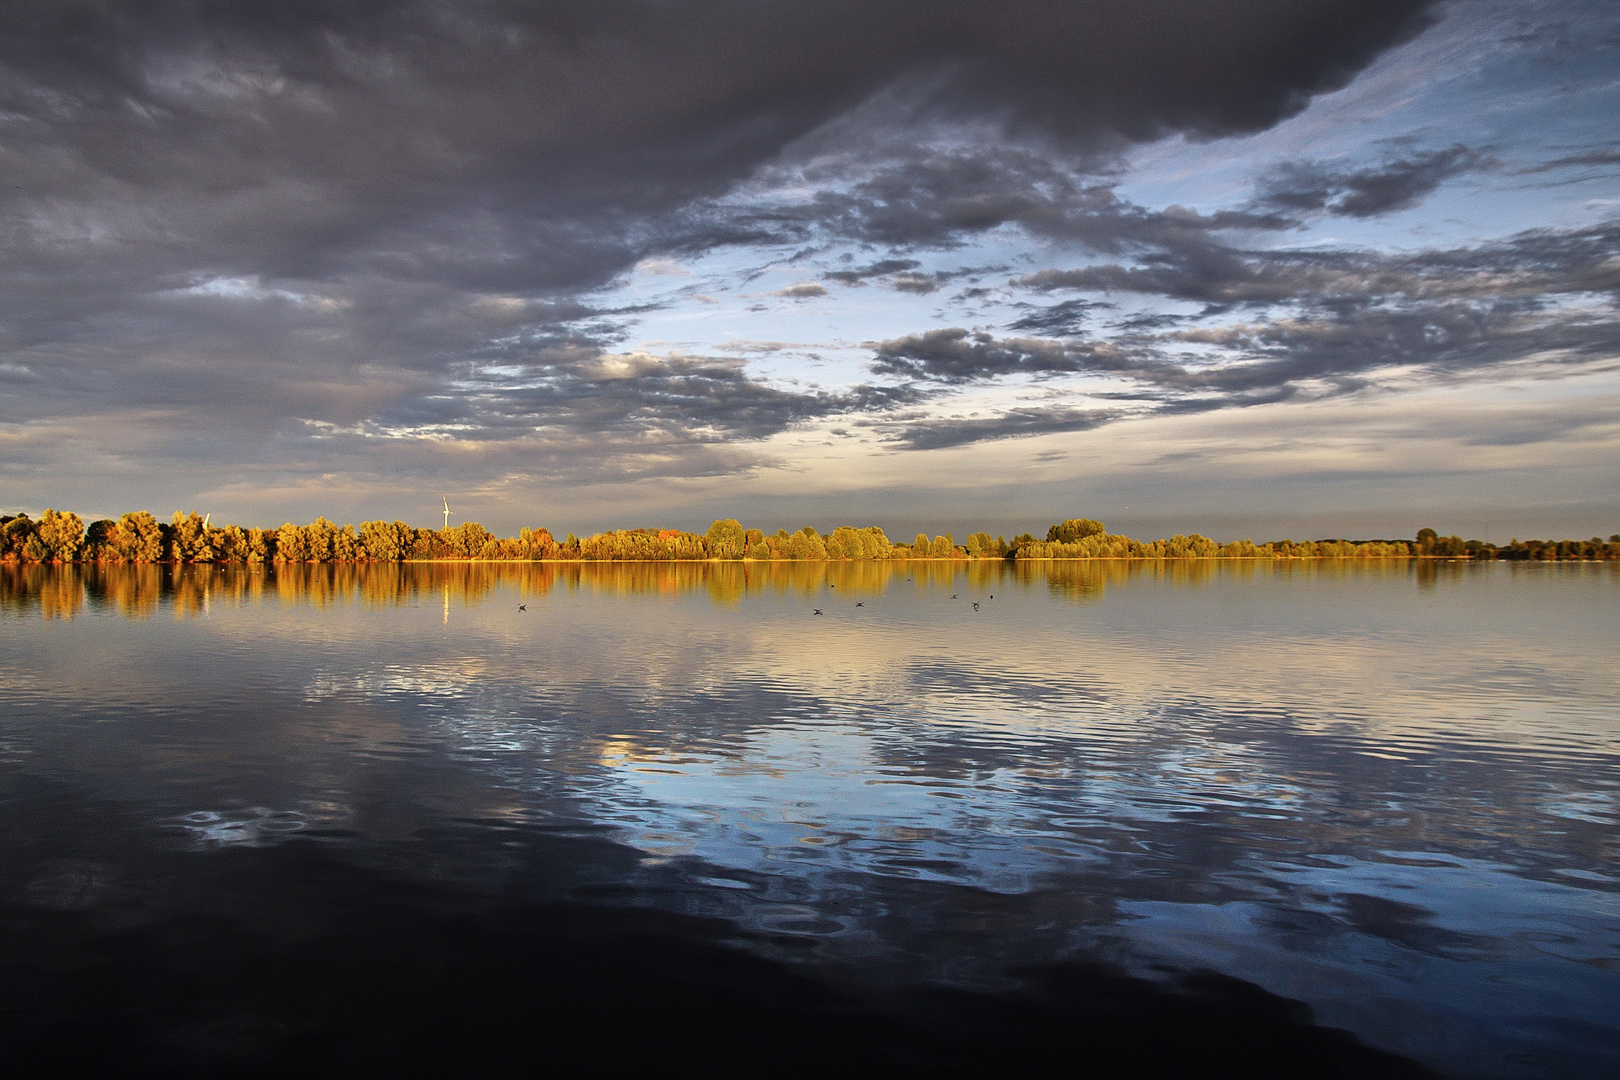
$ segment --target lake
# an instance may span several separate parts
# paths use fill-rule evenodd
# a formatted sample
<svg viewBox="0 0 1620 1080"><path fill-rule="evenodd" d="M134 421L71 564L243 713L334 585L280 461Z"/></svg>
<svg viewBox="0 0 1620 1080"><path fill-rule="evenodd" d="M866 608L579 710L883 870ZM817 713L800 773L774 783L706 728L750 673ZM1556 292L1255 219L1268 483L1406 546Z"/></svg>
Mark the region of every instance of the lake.
<svg viewBox="0 0 1620 1080"><path fill-rule="evenodd" d="M586 1061L806 1068L859 1060L921 1070L980 1068L1054 1054L1182 1074L1240 1061L1255 1076L1329 1061L1355 1075L1590 1076L1620 1072L1620 565L1389 561L1260 563L445 564L241 567L0 567L0 1064L30 1072L116 1061L128 1075L367 1074L418 1064L511 1075Z"/></svg>

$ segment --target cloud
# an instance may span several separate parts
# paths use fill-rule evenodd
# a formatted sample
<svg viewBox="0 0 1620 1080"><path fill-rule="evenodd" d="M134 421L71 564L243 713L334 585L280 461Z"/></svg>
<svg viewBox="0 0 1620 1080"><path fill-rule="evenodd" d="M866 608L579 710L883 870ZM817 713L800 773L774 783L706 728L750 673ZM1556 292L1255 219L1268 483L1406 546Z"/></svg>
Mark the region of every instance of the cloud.
<svg viewBox="0 0 1620 1080"><path fill-rule="evenodd" d="M1290 162L1279 166L1261 180L1259 202L1261 206L1286 212L1318 211L1341 216L1366 218L1414 207L1448 179L1498 164L1493 156L1458 144L1446 148L1387 160L1373 168L1339 172L1314 162Z"/></svg>
<svg viewBox="0 0 1620 1080"><path fill-rule="evenodd" d="M807 299L829 296L828 290L822 285L812 282L806 282L793 285L777 291L774 295L792 299Z"/></svg>
<svg viewBox="0 0 1620 1080"><path fill-rule="evenodd" d="M847 285L861 285L867 279L872 277L897 274L913 270L921 265L919 261L912 259L883 259L862 267L827 272L823 275L824 279Z"/></svg>
<svg viewBox="0 0 1620 1080"><path fill-rule="evenodd" d="M1177 131L1205 139L1266 128L1347 82L1377 55L1422 31L1434 6L1422 0L1158 0L1078 6L1053 0L790 4L784 0L606 0L588 5L448 4L417 0L102 3L62 0L0 35L0 221L0 425L65 424L98 449L83 461L125 461L129 448L202 468L284 467L318 476L382 454L421 464L451 445L494 462L542 461L563 472L590 456L635 468L710 470L743 459L718 449L832 415L875 413L926 393L907 386L808 392L771 384L728 362L677 355L638 357L629 338L636 317L673 301L650 290L633 308L599 300L639 268L635 288L676 288L669 274L724 245L774 244L811 231L870 247L869 263L828 270L826 283L882 280L898 292L930 292L949 276L924 271L908 251L1009 225L1117 254L1230 228L1283 226L1263 212L1145 213L1072 167L1082 157ZM920 146L793 164L810 182L802 193L739 201L738 191L811 135L883 95ZM994 143L925 148L937 129L1003 132Z"/></svg>
<svg viewBox="0 0 1620 1080"><path fill-rule="evenodd" d="M1009 324L1007 329L1027 331L1048 335L1067 337L1078 336L1091 310L1102 305L1092 301L1068 300L1032 311Z"/></svg>
<svg viewBox="0 0 1620 1080"><path fill-rule="evenodd" d="M1244 304L1250 313L1236 322L1224 320L1225 306L1209 307L1201 318L1127 319L1108 336L1009 336L958 327L930 330L873 344L871 371L913 383L957 387L1021 377L1066 386L1089 397L1139 403L1157 413L1201 412L1288 400L1358 393L1375 387L1474 378L1496 370L1556 378L1620 365L1620 221L1576 230L1535 230L1472 247L1404 254L1333 251L1240 251L1207 239L1190 248L1144 252L1142 266L1103 265L1025 275L1015 283L1032 289L1125 289L1166 299ZM994 439L1036 429L1028 417L1000 426L987 421L961 427L960 442L979 429ZM1013 325L1059 325L1078 310L1054 305ZM1098 415L1101 423L1138 412ZM925 425L928 440L945 437Z"/></svg>
<svg viewBox="0 0 1620 1080"><path fill-rule="evenodd" d="M890 426L891 440L914 450L939 449L997 440L1094 429L1125 416L1122 410L1019 407L992 417L943 417Z"/></svg>
<svg viewBox="0 0 1620 1080"><path fill-rule="evenodd" d="M1599 293L1620 298L1620 264L1613 255L1620 246L1620 221L1607 221L1581 230L1529 230L1494 242L1469 247L1394 254L1339 249L1254 251L1228 246L1208 236L1190 236L1147 252L1138 265L1098 264L1071 270L1045 270L1019 276L1012 284L1038 290L1120 291L1215 304L1272 304L1302 302L1336 306L1398 301L1471 300L1536 304L1551 296Z"/></svg>
<svg viewBox="0 0 1620 1080"><path fill-rule="evenodd" d="M890 286L896 290L902 292L923 295L937 291L940 286L940 280L935 276L911 272L907 273L897 274L889 279Z"/></svg>
<svg viewBox="0 0 1620 1080"><path fill-rule="evenodd" d="M376 417L362 429L383 437L464 440L472 443L530 439L581 447L595 442L594 454L625 474L639 472L636 461L678 459L700 448L761 440L799 424L830 417L875 412L917 402L924 395L912 388L859 385L840 391L799 390L781 387L749 375L742 360L638 351L618 354L583 344L549 348L470 371L459 381L458 392L409 401Z"/></svg>
<svg viewBox="0 0 1620 1080"><path fill-rule="evenodd" d="M1571 168L1598 168L1620 164L1620 150L1611 145L1602 149L1596 148L1576 154L1565 155L1528 167L1517 170L1520 175L1532 174Z"/></svg>
<svg viewBox="0 0 1620 1080"><path fill-rule="evenodd" d="M1088 370L1089 350L1080 344L1038 339L997 339L990 334L949 327L880 342L875 347L872 369L875 373L947 383L965 383L1015 374L1037 375L1059 373L1076 373Z"/></svg>

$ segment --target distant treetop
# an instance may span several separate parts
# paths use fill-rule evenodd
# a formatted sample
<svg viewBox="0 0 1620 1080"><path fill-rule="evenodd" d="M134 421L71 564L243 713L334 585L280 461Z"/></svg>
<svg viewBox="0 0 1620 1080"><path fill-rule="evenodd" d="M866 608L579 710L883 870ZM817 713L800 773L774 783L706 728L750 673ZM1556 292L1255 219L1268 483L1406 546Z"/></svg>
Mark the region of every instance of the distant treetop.
<svg viewBox="0 0 1620 1080"><path fill-rule="evenodd" d="M1094 536L1104 535L1106 531L1102 522L1093 519L1075 518L1051 526L1048 531L1047 542L1073 543L1079 540Z"/></svg>

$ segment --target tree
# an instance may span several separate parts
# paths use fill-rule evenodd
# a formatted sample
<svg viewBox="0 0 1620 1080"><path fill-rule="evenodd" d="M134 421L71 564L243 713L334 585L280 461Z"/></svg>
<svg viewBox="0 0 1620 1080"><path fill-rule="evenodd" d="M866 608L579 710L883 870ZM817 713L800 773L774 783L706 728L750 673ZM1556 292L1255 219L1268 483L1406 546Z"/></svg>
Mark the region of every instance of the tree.
<svg viewBox="0 0 1620 1080"><path fill-rule="evenodd" d="M346 562L354 562L360 558L362 549L352 525L345 525L333 534L332 556L335 561Z"/></svg>
<svg viewBox="0 0 1620 1080"><path fill-rule="evenodd" d="M214 550L216 560L233 562L248 561L251 553L248 531L239 526L229 525L210 531L210 543Z"/></svg>
<svg viewBox="0 0 1620 1080"><path fill-rule="evenodd" d="M278 534L273 530L252 528L248 530L246 557L249 562L258 563L270 561L276 556L275 544Z"/></svg>
<svg viewBox="0 0 1620 1080"><path fill-rule="evenodd" d="M0 557L17 558L24 557L26 546L35 533L36 525L25 512L7 520L0 532Z"/></svg>
<svg viewBox="0 0 1620 1080"><path fill-rule="evenodd" d="M366 558L378 561L400 561L409 546L401 542L401 536L394 523L378 520L362 523L359 538Z"/></svg>
<svg viewBox="0 0 1620 1080"><path fill-rule="evenodd" d="M84 529L81 519L75 513L60 513L52 509L47 509L39 521L37 535L46 553L46 559L70 563L77 555L83 540Z"/></svg>
<svg viewBox="0 0 1620 1080"><path fill-rule="evenodd" d="M190 562L212 562L216 555L205 527L205 519L196 513L184 514L177 511L173 516L171 530L171 557L177 561Z"/></svg>
<svg viewBox="0 0 1620 1080"><path fill-rule="evenodd" d="M1091 519L1075 518L1050 526L1046 540L1050 542L1073 543L1092 536L1102 536L1107 531L1101 522Z"/></svg>
<svg viewBox="0 0 1620 1080"><path fill-rule="evenodd" d="M747 544L746 532L736 519L720 519L713 522L704 537L708 555L715 558L734 559L743 557Z"/></svg>
<svg viewBox="0 0 1620 1080"><path fill-rule="evenodd" d="M455 536L454 544L456 552L464 557L471 559L481 557L487 543L492 537L479 522L465 522L461 525L453 527L451 531Z"/></svg>
<svg viewBox="0 0 1620 1080"><path fill-rule="evenodd" d="M802 560L817 560L826 559L828 555L824 542L813 527L807 526L800 531L789 536L783 548L787 558Z"/></svg>
<svg viewBox="0 0 1620 1080"><path fill-rule="evenodd" d="M86 529L85 542L81 556L88 561L100 561L116 554L112 547L112 539L118 523L109 519L100 519L89 524Z"/></svg>
<svg viewBox="0 0 1620 1080"><path fill-rule="evenodd" d="M307 547L305 556L306 560L325 561L333 559L336 525L320 515L315 521L305 528Z"/></svg>
<svg viewBox="0 0 1620 1080"><path fill-rule="evenodd" d="M305 528L287 522L277 530L274 548L277 561L288 562L304 562L310 558L308 538Z"/></svg>
<svg viewBox="0 0 1620 1080"><path fill-rule="evenodd" d="M162 527L152 514L144 511L122 514L112 535L112 545L118 556L126 561L150 563L161 561L164 556L164 540Z"/></svg>

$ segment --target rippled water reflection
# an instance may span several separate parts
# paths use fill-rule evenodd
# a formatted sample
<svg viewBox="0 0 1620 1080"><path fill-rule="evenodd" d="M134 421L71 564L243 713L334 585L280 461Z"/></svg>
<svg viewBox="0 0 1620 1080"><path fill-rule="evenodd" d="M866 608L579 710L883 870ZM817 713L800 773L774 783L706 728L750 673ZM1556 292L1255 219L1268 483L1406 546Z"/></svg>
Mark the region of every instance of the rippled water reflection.
<svg viewBox="0 0 1620 1080"><path fill-rule="evenodd" d="M1209 967L1314 1005L1320 1020L1442 1069L1489 1075L1561 1075L1620 1069L1620 775L1619 566L1399 563L500 565L0 569L0 783L15 820L50 819L61 801L105 800L138 822L127 847L106 850L35 824L10 828L3 888L35 905L93 911L139 889L141 843L194 856L312 839L353 862L480 887L518 872L512 830L607 838L640 854L632 870L585 869L545 886L611 903L717 916L737 925L748 948L865 987L933 982L999 987L1018 963L1099 957L1141 972Z"/></svg>

